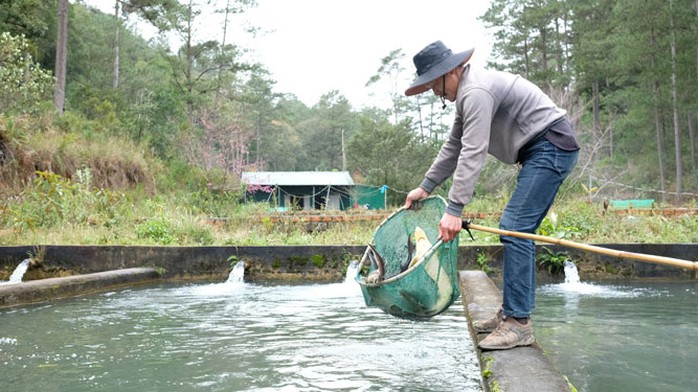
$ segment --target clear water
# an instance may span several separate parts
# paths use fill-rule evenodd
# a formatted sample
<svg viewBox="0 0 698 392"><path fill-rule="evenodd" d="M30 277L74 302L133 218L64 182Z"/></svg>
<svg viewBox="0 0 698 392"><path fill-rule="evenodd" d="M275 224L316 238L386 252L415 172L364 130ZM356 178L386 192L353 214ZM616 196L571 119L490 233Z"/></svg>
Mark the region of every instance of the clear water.
<svg viewBox="0 0 698 392"><path fill-rule="evenodd" d="M681 392L698 390L698 313L695 308L698 303L698 282L615 282L611 284L600 282L583 282L568 279L565 283L540 286L537 295L537 306L534 314L535 336L560 371L565 374L580 392L613 391Z"/></svg>
<svg viewBox="0 0 698 392"><path fill-rule="evenodd" d="M379 391L481 391L478 364L467 330L460 301L443 314L427 322L404 321L365 306L357 283L350 280L343 283L304 285L268 285L233 282L154 287L110 292L92 296L58 301L49 304L0 310L0 391Z"/></svg>

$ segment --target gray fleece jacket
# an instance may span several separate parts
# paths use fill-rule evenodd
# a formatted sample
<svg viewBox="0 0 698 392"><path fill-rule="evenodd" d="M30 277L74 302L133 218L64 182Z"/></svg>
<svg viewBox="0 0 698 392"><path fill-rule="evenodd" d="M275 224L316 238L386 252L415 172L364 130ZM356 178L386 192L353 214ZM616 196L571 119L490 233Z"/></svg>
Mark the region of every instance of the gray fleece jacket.
<svg viewBox="0 0 698 392"><path fill-rule="evenodd" d="M453 175L453 183L448 195L449 200L446 213L461 217L463 206L471 200L475 186L488 153L506 163L516 163L520 150L530 141L547 129L549 125L566 115L566 111L560 108L538 87L520 76L504 72L477 68L467 65L460 81L456 99L456 115L450 134L419 187L430 193L447 178Z"/></svg>

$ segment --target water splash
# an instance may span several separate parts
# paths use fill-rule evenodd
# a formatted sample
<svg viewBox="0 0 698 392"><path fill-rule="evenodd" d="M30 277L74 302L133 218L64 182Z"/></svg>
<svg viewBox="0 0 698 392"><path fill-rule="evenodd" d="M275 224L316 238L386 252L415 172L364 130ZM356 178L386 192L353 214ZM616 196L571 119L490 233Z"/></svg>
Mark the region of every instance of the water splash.
<svg viewBox="0 0 698 392"><path fill-rule="evenodd" d="M345 276L344 283L355 283L355 280L360 268L360 261L356 260L353 260L348 267Z"/></svg>
<svg viewBox="0 0 698 392"><path fill-rule="evenodd" d="M354 298L358 299L362 296L356 277L359 271L360 265L359 261L355 260L348 265L344 278L341 282L325 284L325 283L311 285L303 287L303 290L307 293L307 297L317 301L325 301L337 298Z"/></svg>
<svg viewBox="0 0 698 392"><path fill-rule="evenodd" d="M564 263L565 283L573 285L581 283L577 268L575 264L571 260L567 259Z"/></svg>
<svg viewBox="0 0 698 392"><path fill-rule="evenodd" d="M565 278L564 283L544 286L540 289L547 293L555 293L562 294L569 298L583 296L590 296L606 298L621 298L636 297L643 294L643 290L639 289L632 289L628 290L622 287L603 285L599 285L591 283L581 282L577 266L569 259L564 262L564 268Z"/></svg>
<svg viewBox="0 0 698 392"><path fill-rule="evenodd" d="M31 259L25 259L17 266L11 275L8 281L4 282L0 282L0 284L4 284L21 283L22 280L25 273L29 267L30 263L31 263Z"/></svg>
<svg viewBox="0 0 698 392"><path fill-rule="evenodd" d="M244 262L240 261L232 269L226 282L228 284L239 284L244 283L244 277L245 267Z"/></svg>
<svg viewBox="0 0 698 392"><path fill-rule="evenodd" d="M224 299L232 295L235 296L245 292L247 284L245 284L244 279L245 266L244 262L240 261L233 267L226 281L224 282L201 285L195 285L181 288L180 290L185 293L198 297L208 297Z"/></svg>
<svg viewBox="0 0 698 392"><path fill-rule="evenodd" d="M16 345L18 341L14 338L2 337L0 337L0 345Z"/></svg>
<svg viewBox="0 0 698 392"><path fill-rule="evenodd" d="M201 296L225 298L233 295L237 296L253 290L258 290L260 286L244 282L244 262L240 261L234 266L226 282L192 286L180 289L195 296ZM309 285L302 288L307 291L308 297L314 300L324 300L332 298L343 298L351 296L362 296L361 292L355 278L358 273L360 266L359 261L352 261L348 267L343 281L337 283Z"/></svg>

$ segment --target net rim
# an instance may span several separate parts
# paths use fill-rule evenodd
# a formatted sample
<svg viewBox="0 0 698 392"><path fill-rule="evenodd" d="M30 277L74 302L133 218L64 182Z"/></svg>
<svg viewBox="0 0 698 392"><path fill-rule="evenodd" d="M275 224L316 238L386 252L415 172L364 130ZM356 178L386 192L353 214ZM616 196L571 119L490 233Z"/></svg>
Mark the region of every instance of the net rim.
<svg viewBox="0 0 698 392"><path fill-rule="evenodd" d="M403 211L410 211L410 209L405 209L404 205L399 208L384 219L381 222L374 231L372 237L372 243L375 243L375 237L379 230L384 226L392 219L393 219ZM441 196L435 195L437 196L430 196L426 198L420 200L416 202L422 203L432 199L440 200L445 208L447 205L447 201Z"/></svg>

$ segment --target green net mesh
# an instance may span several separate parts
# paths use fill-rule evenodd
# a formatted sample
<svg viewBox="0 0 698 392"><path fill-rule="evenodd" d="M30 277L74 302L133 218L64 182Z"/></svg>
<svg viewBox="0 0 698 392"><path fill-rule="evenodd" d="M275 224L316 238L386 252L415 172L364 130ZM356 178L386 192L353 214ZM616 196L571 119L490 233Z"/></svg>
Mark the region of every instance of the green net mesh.
<svg viewBox="0 0 698 392"><path fill-rule="evenodd" d="M442 197L429 197L417 203L409 210L400 209L385 220L376 230L373 237L373 246L384 261L385 271L382 280L374 282L366 278L376 271L376 266L370 262L365 253L363 261L364 267L357 277L367 306L375 306L394 316L410 319L425 319L430 318L446 310L460 295L458 283L457 260L458 238L445 244L438 239L438 223L444 212L447 203ZM410 257L408 244L418 226L423 230L433 247L410 268L403 272L401 266L406 264Z"/></svg>

